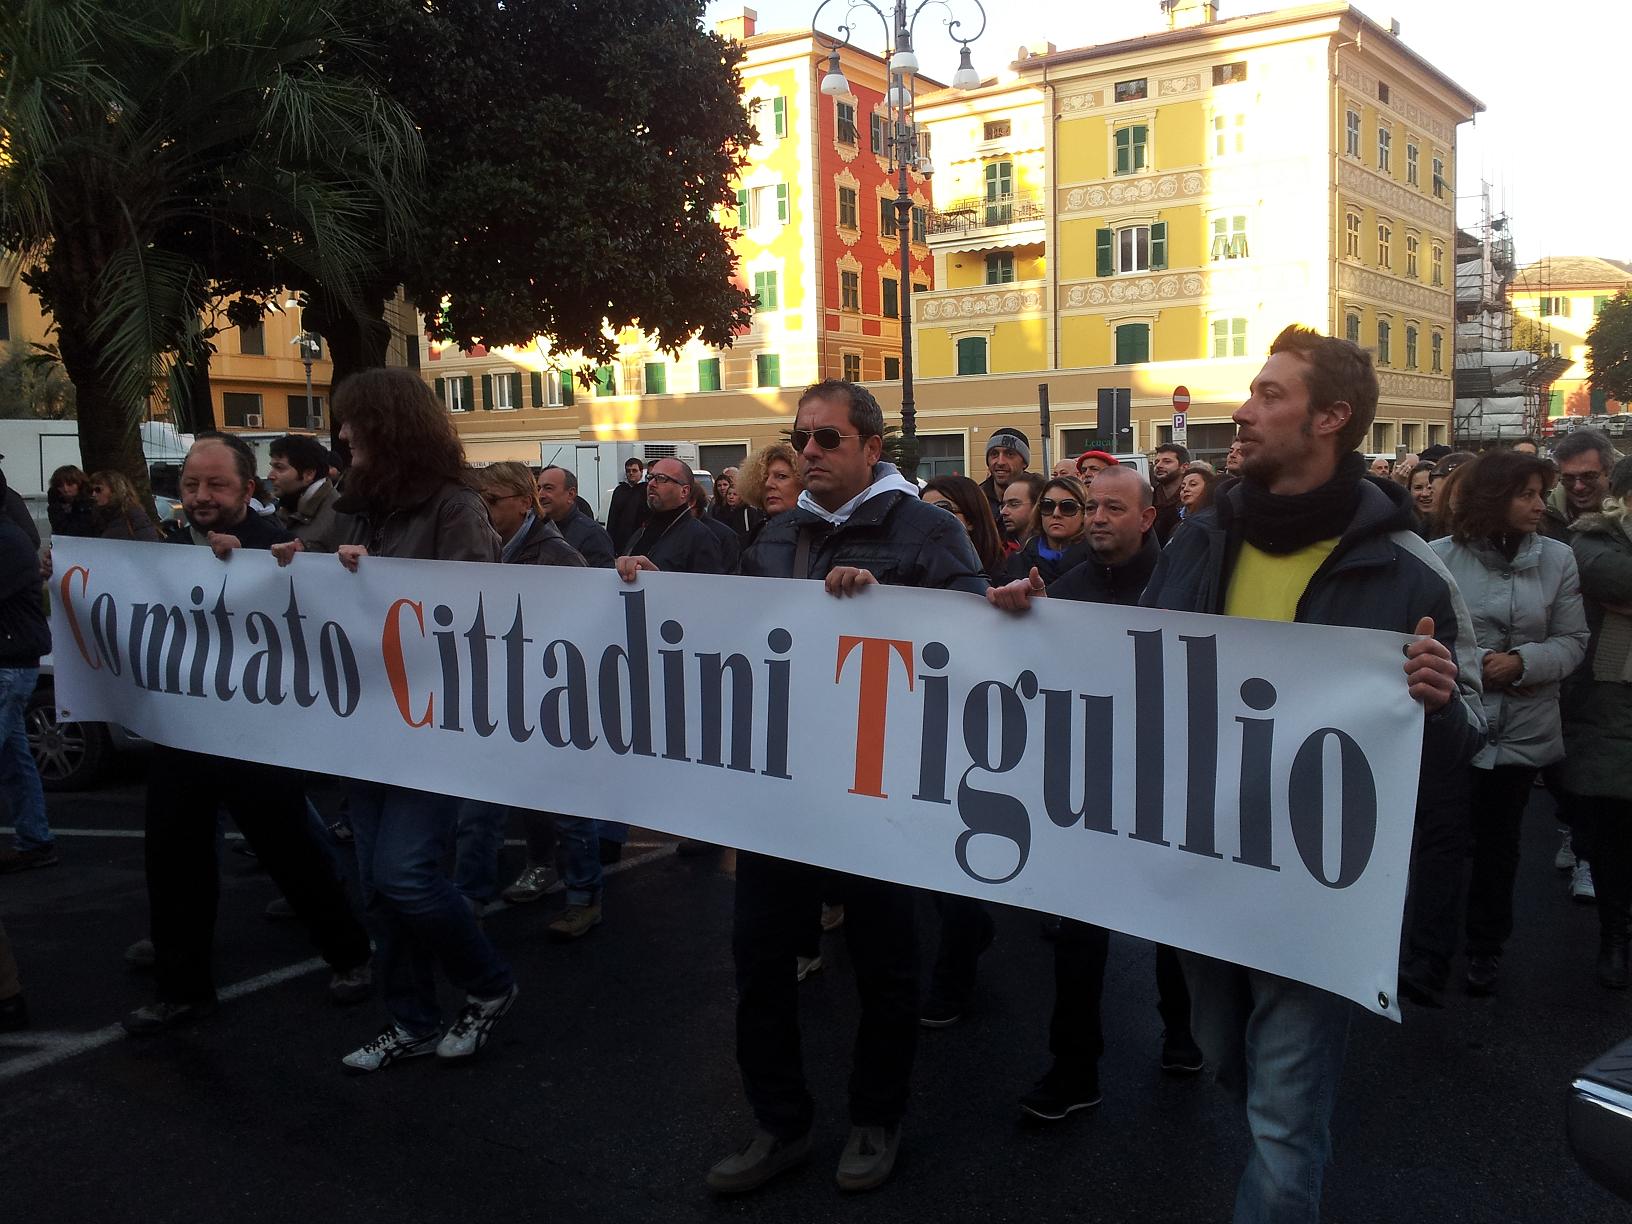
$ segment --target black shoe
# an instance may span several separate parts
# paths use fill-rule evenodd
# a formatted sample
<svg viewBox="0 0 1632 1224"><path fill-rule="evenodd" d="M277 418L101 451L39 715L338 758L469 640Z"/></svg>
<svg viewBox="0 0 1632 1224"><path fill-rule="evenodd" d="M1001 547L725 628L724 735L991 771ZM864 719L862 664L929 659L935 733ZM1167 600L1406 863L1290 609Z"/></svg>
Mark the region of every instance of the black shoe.
<svg viewBox="0 0 1632 1224"><path fill-rule="evenodd" d="M936 995L932 995L921 1010L920 1023L922 1027L936 1029L950 1027L959 1022L964 1014L965 1006L962 1002L952 1000Z"/></svg>
<svg viewBox="0 0 1632 1224"><path fill-rule="evenodd" d="M1402 973L1398 981L1398 992L1400 997L1417 1006L1433 1009L1443 1009L1445 1005L1443 999L1438 990L1421 979Z"/></svg>
<svg viewBox="0 0 1632 1224"><path fill-rule="evenodd" d="M57 865L60 860L55 844L51 844L26 850L15 850L8 847L0 849L0 873L8 873Z"/></svg>
<svg viewBox="0 0 1632 1224"><path fill-rule="evenodd" d="M1628 964L1629 950L1627 936L1602 936L1596 970L1596 978L1600 985L1610 990L1626 990L1629 984L1629 968Z"/></svg>
<svg viewBox="0 0 1632 1224"><path fill-rule="evenodd" d="M1177 1076L1189 1076L1197 1074L1203 1069L1204 1063L1202 1052L1187 1031L1177 1032L1163 1030L1160 1067L1164 1073Z"/></svg>
<svg viewBox="0 0 1632 1224"><path fill-rule="evenodd" d="M0 1032L13 1032L27 1028L29 1024L28 1010L24 996L20 993L4 1000L0 1000Z"/></svg>
<svg viewBox="0 0 1632 1224"><path fill-rule="evenodd" d="M1467 993L1474 996L1487 996L1495 993L1500 967L1500 954L1480 954L1470 956L1466 975L1465 984Z"/></svg>
<svg viewBox="0 0 1632 1224"><path fill-rule="evenodd" d="M151 1035L195 1022L213 1015L218 1009L218 1002L213 998L191 1003L174 1003L161 1000L129 1013L121 1022L127 1033L133 1036Z"/></svg>
<svg viewBox="0 0 1632 1224"><path fill-rule="evenodd" d="M598 843L599 860L602 865L608 865L620 861L623 853L623 843L601 838Z"/></svg>
<svg viewBox="0 0 1632 1224"><path fill-rule="evenodd" d="M1020 1101L1021 1110L1029 1117L1043 1121L1059 1121L1078 1111L1095 1107L1101 1102L1102 1098L1097 1078L1097 1070L1073 1074L1056 1063Z"/></svg>

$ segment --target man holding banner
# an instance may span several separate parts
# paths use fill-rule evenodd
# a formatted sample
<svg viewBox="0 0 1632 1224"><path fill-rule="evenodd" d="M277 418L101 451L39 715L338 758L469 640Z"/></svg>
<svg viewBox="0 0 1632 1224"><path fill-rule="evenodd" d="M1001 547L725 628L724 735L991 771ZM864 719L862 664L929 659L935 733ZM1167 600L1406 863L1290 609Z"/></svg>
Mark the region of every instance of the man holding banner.
<svg viewBox="0 0 1632 1224"><path fill-rule="evenodd" d="M1355 450L1369 434L1379 397L1371 356L1350 342L1294 326L1282 331L1235 419L1242 458L1240 482L1221 493L1214 507L1183 522L1164 551L1142 599L1144 607L1415 633L1417 639L1405 649L1408 692L1427 712L1422 758L1435 772L1462 768L1479 748L1484 731L1473 637L1465 606L1444 566L1413 531L1409 502L1399 485L1365 480L1363 459ZM1319 1220L1322 1178L1331 1148L1330 1119L1346 1046L1350 1004L1336 994L1264 971L1185 953L1196 1035L1220 1082L1245 1097L1254 1146L1237 1190L1236 1224ZM1254 709L1268 709L1276 697L1268 684L1242 695Z"/></svg>
<svg viewBox="0 0 1632 1224"><path fill-rule="evenodd" d="M885 422L879 404L864 387L831 379L810 388L801 399L791 443L801 456L805 485L796 509L769 522L742 562L744 575L824 580L828 593L848 597L875 583L984 593L988 585L967 534L958 519L919 502L916 488L881 458ZM827 873L808 864L743 851L738 853L733 945L738 989L737 1052L745 1088L759 1127L749 1143L711 1168L707 1184L718 1193L745 1193L804 1161L809 1155L814 1106L805 1084L800 1057L796 963L804 936L821 901ZM888 1180L898 1152L919 1025L916 896L910 887L849 874L840 880L848 944L863 1006L850 1081L851 1132L838 1168L838 1185L849 1192L871 1189Z"/></svg>

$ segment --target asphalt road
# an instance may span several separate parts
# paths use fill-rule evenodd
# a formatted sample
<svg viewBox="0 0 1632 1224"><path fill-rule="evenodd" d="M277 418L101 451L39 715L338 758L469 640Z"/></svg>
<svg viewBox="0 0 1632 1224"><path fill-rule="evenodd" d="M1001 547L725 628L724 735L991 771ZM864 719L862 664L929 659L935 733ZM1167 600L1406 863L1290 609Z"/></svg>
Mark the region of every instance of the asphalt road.
<svg viewBox="0 0 1632 1224"><path fill-rule="evenodd" d="M447 1070L426 1059L368 1078L343 1076L337 1059L379 1027L377 1005L332 1009L299 927L262 918L273 885L244 858L225 856L217 980L241 985L211 1023L137 1043L109 1028L148 997L149 983L124 965L121 949L146 932L138 782L133 776L97 794L52 798L51 819L61 833L62 866L0 879L0 910L18 952L36 1031L0 1037L0 1220L31 1224L98 1220L275 1222L344 1218L348 1223L547 1218L577 1221L1006 1221L1226 1221L1247 1140L1243 1115L1210 1083L1162 1078L1151 946L1125 937L1112 941L1102 1107L1048 1130L1022 1126L1015 1101L1045 1067L1052 955L1031 913L998 911L998 941L983 962L978 1007L958 1028L924 1033L902 1161L888 1186L858 1200L839 1195L831 1176L845 1135L844 1082L856 1008L841 936L826 936L827 968L802 986L807 1069L820 1104L815 1159L804 1169L744 1200L716 1201L702 1186L704 1170L752 1130L733 1062L730 853L680 860L665 836L637 833L625 868L609 881L605 925L575 945L549 944L542 931L559 898L488 916L487 928L515 965L523 994L476 1064ZM1617 1221L1632 1213L1577 1170L1563 1134L1563 1102L1572 1073L1632 1029L1632 998L1605 993L1590 980L1597 932L1592 909L1571 904L1550 860L1556 843L1540 792L1527 828L1518 927L1495 1000L1453 996L1444 1012L1409 1011L1402 1027L1358 1011L1336 1118L1336 1162L1327 1181L1328 1221Z"/></svg>

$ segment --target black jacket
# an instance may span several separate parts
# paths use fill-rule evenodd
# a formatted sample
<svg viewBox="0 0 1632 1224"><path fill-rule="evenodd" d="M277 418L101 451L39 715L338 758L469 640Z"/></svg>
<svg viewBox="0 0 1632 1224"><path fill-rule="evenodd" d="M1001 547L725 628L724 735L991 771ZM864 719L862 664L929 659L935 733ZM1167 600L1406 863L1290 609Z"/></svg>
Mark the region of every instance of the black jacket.
<svg viewBox="0 0 1632 1224"><path fill-rule="evenodd" d="M956 517L927 505L903 490L892 490L865 500L843 525L835 526L801 506L770 519L741 563L743 575L824 578L834 567L851 566L869 570L880 583L983 593L990 587L966 530ZM810 533L809 566L804 574L794 573L800 532Z"/></svg>
<svg viewBox="0 0 1632 1224"><path fill-rule="evenodd" d="M51 650L51 638L45 611L38 556L35 547L22 530L6 516L0 514L0 668L37 668L41 657Z"/></svg>
<svg viewBox="0 0 1632 1224"><path fill-rule="evenodd" d="M556 525L569 544L581 555L588 566L600 568L612 568L617 555L607 530L576 506Z"/></svg>
<svg viewBox="0 0 1632 1224"><path fill-rule="evenodd" d="M1009 533L1004 519L1001 514L1002 495L995 486L995 478L989 475L978 486L987 499L993 518L1001 539L1012 542L1013 538Z"/></svg>
<svg viewBox="0 0 1632 1224"><path fill-rule="evenodd" d="M626 555L628 542L648 518L648 508L646 500L647 487L644 480L636 485L630 485L625 479L612 493L607 512L607 529L615 549L619 555Z"/></svg>
<svg viewBox="0 0 1632 1224"><path fill-rule="evenodd" d="M740 502L734 510L717 505L712 512L714 518L730 527L737 537L739 552L747 549L757 537L766 520L764 512L744 502Z"/></svg>
<svg viewBox="0 0 1632 1224"><path fill-rule="evenodd" d="M78 537L94 537L101 534L94 520L95 507L88 493L84 492L72 499L64 497L57 491L53 490L47 493L47 506L48 518L53 536Z"/></svg>
<svg viewBox="0 0 1632 1224"><path fill-rule="evenodd" d="M742 546L737 533L728 522L706 513L699 519L714 535L720 544L725 573L734 574L739 570Z"/></svg>
<svg viewBox="0 0 1632 1224"><path fill-rule="evenodd" d="M1085 541L1081 539L1069 545L1060 558L1053 560L1043 557L1040 552L1042 537L1038 535L1029 539L1021 549L1008 557L1005 568L1006 580L1012 581L1029 577L1030 569L1036 566L1044 583L1051 583L1078 565L1089 559L1091 555Z"/></svg>
<svg viewBox="0 0 1632 1224"><path fill-rule="evenodd" d="M1436 636L1460 663L1459 698L1427 718L1422 757L1425 783L1469 763L1486 738L1481 699L1479 654L1467 608L1444 564L1414 532L1408 493L1398 484L1361 480L1355 513L1332 553L1312 577L1298 605L1297 622L1413 633L1421 617L1433 617ZM1241 544L1242 489L1237 484L1225 490L1212 507L1184 521L1163 551L1140 602L1145 607L1208 613L1222 613L1230 573ZM1419 805L1435 789L1426 785L1419 790Z"/></svg>
<svg viewBox="0 0 1632 1224"><path fill-rule="evenodd" d="M1165 496L1164 491L1166 487L1159 484L1154 485L1154 502L1157 512L1152 529L1159 546L1165 546L1177 529L1183 518L1181 511L1182 507L1178 497L1178 480L1171 485L1173 491L1170 498Z"/></svg>
<svg viewBox="0 0 1632 1224"><path fill-rule="evenodd" d="M287 542L296 538L274 518L248 511L242 521L234 527L213 529L236 537L245 549L268 549L274 544ZM190 545L194 543L190 529L185 525L172 525L165 538L165 543Z"/></svg>
<svg viewBox="0 0 1632 1224"><path fill-rule="evenodd" d="M586 565L585 559L566 539L554 523L546 517L538 516L534 521L513 553L504 559L505 563L518 564L574 566L582 567Z"/></svg>
<svg viewBox="0 0 1632 1224"><path fill-rule="evenodd" d="M726 573L724 553L719 539L710 528L692 514L690 505L663 515L650 517L629 541L621 555L646 556L660 571L710 574Z"/></svg>
<svg viewBox="0 0 1632 1224"><path fill-rule="evenodd" d="M1140 552L1122 565L1106 565L1093 558L1091 551L1088 559L1070 569L1047 587L1047 596L1053 598L1125 606L1137 606L1161 554L1152 531L1146 531Z"/></svg>

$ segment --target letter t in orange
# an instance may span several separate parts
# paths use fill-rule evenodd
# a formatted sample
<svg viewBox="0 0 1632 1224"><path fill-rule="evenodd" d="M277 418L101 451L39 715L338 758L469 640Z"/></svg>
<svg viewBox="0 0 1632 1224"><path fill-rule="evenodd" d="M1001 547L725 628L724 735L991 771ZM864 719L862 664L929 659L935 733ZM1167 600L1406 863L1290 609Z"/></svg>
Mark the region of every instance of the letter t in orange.
<svg viewBox="0 0 1632 1224"><path fill-rule="evenodd" d="M861 656L854 781L848 793L885 798L882 785L891 653L899 655L906 669L909 692L914 686L913 642L902 640L840 636L834 683L839 683L846 662L856 646L861 646Z"/></svg>

